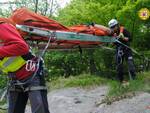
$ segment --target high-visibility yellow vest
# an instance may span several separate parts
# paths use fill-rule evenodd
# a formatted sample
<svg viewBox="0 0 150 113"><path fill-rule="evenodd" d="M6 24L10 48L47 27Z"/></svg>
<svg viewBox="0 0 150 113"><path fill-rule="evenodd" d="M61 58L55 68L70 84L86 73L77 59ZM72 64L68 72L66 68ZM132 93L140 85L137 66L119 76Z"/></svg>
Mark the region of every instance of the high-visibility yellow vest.
<svg viewBox="0 0 150 113"><path fill-rule="evenodd" d="M18 70L25 64L26 64L26 61L20 56L16 56L14 57L5 57L4 59L0 60L0 70L5 73L12 72L14 72Z"/></svg>

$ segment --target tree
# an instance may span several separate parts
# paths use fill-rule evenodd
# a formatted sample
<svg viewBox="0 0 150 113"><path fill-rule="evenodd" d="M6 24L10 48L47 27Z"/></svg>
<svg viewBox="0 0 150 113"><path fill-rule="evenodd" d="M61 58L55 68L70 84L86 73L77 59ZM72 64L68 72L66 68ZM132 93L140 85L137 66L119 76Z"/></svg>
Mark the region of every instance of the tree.
<svg viewBox="0 0 150 113"><path fill-rule="evenodd" d="M59 7L59 5L57 1L55 0L20 0L16 2L15 0L13 1L15 2L5 2L1 3L0 11L0 15L3 17L9 17L14 9L24 7L26 7L33 11L37 13L39 13L46 16L51 17L56 13L56 11ZM6 7L8 8L3 8Z"/></svg>
<svg viewBox="0 0 150 113"><path fill-rule="evenodd" d="M93 22L107 26L108 21L113 18L115 18L119 21L121 25L123 25L131 32L133 40L132 45L135 49L140 50L149 50L150 46L149 45L149 40L150 30L149 28L150 22L149 20L143 21L138 17L138 12L141 8L145 7L149 9L150 8L149 3L150 5L150 1L148 0L104 0L72 0L70 4L66 7L65 8L60 10L59 13L58 17L56 19L65 25L69 26L84 23L86 24L90 22ZM90 60L94 63L88 62L90 63L89 67L95 67L91 70L95 71L95 69L99 69L104 70L109 68L110 71L110 69L115 69L115 68L111 68L114 58L113 57L113 53L106 51L101 52L97 50L96 50L91 58L94 57L94 60ZM107 57L109 53L111 56ZM89 54L87 53L86 52L85 56ZM100 57L95 57L98 56ZM104 60L99 60L102 59Z"/></svg>

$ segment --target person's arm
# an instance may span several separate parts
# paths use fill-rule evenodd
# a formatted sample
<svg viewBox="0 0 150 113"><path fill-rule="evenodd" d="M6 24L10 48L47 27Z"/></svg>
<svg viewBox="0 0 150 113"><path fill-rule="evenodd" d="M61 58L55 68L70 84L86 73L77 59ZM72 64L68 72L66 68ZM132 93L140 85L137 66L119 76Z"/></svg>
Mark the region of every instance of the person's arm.
<svg viewBox="0 0 150 113"><path fill-rule="evenodd" d="M16 56L20 56L28 53L29 52L29 48L25 41L22 38L19 33L14 26L11 25L6 23L2 23L4 24L0 24L0 41L5 45L0 46L0 58L7 57Z"/></svg>
<svg viewBox="0 0 150 113"><path fill-rule="evenodd" d="M125 29L124 28L123 34L120 35L121 39L126 42L132 41L131 40L131 35L129 31ZM121 35L122 35L122 36L121 37Z"/></svg>
<svg viewBox="0 0 150 113"><path fill-rule="evenodd" d="M128 30L124 29L123 35L124 34L126 40L128 41L132 41L130 32Z"/></svg>

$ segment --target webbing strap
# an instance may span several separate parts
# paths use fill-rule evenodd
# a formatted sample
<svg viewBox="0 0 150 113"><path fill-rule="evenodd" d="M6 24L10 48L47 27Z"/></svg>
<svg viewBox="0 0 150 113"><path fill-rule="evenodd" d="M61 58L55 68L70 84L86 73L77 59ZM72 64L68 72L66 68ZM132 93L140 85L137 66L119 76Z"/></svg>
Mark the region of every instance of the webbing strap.
<svg viewBox="0 0 150 113"><path fill-rule="evenodd" d="M23 90L14 88L12 89L12 88L8 90L10 91L21 92L23 92Z"/></svg>
<svg viewBox="0 0 150 113"><path fill-rule="evenodd" d="M47 90L47 87L45 86L33 86L29 87L25 88L25 89L21 87L22 88L17 88L13 87L9 88L9 91L13 91L22 92L32 91L43 90Z"/></svg>
<svg viewBox="0 0 150 113"><path fill-rule="evenodd" d="M123 33L124 29L124 27L122 25L120 28L120 33Z"/></svg>
<svg viewBox="0 0 150 113"><path fill-rule="evenodd" d="M47 87L45 86L33 86L25 88L24 92L31 91L43 90L47 90Z"/></svg>

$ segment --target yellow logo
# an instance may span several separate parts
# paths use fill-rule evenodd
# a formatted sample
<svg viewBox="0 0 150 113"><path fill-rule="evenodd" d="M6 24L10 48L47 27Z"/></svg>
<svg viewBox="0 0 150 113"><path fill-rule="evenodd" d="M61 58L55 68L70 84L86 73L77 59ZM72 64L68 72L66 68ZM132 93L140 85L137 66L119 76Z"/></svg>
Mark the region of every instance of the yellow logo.
<svg viewBox="0 0 150 113"><path fill-rule="evenodd" d="M140 19L145 20L149 19L150 15L150 11L146 8L142 8L138 13Z"/></svg>

